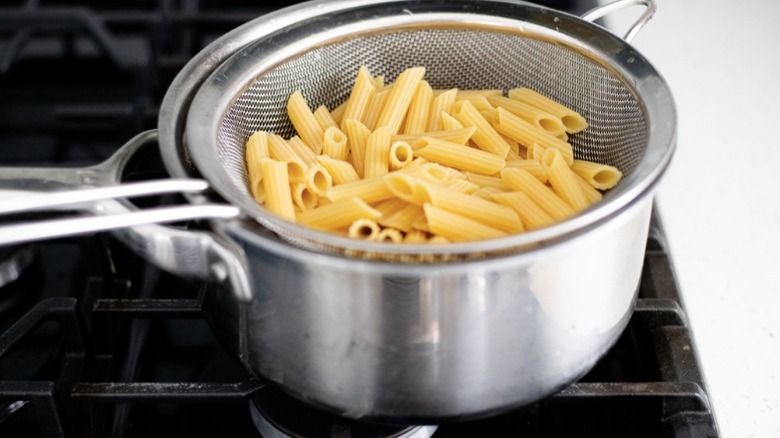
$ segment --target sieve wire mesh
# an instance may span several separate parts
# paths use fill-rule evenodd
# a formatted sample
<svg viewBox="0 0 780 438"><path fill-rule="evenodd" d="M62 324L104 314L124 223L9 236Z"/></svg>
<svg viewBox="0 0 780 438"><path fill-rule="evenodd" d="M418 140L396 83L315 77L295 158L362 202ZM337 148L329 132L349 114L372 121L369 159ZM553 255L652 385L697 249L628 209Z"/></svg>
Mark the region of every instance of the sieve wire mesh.
<svg viewBox="0 0 780 438"><path fill-rule="evenodd" d="M414 66L425 66L425 78L433 88L492 89L531 88L577 110L589 121L588 130L570 137L576 157L614 165L628 176L642 158L648 143L647 120L639 101L624 82L600 64L564 46L522 35L475 29L411 29L357 36L312 50L261 75L240 94L225 114L218 131L218 156L237 190L249 197L244 153L245 141L255 131L266 130L288 138L295 133L286 113L286 100L295 91L300 89L312 109L325 104L330 110L347 99L360 65L366 65L373 75L383 75L389 83L404 69ZM292 235L284 236L284 230L275 230L289 241L302 246L317 246L317 242L300 242Z"/></svg>

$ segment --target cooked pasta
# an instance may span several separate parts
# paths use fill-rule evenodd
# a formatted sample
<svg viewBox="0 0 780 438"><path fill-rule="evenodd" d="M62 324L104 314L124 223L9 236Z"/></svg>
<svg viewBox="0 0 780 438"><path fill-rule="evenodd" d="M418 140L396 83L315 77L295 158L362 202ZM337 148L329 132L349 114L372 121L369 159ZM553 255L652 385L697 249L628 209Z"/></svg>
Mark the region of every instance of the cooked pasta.
<svg viewBox="0 0 780 438"><path fill-rule="evenodd" d="M613 166L582 160L574 160L571 166L572 170L581 177L593 187L597 189L603 190L612 189L622 177L622 173L617 168Z"/></svg>
<svg viewBox="0 0 780 438"><path fill-rule="evenodd" d="M298 134L303 140L307 144L317 153L319 154L321 150L324 131L318 122L300 91L295 91L288 100L287 107L288 115L292 123Z"/></svg>
<svg viewBox="0 0 780 438"><path fill-rule="evenodd" d="M348 227L354 222L360 219L372 219L377 220L380 216L380 212L372 208L364 201L356 197L350 197L339 201L324 205L298 213L295 218L299 223L316 228L330 230L334 230Z"/></svg>
<svg viewBox="0 0 780 438"><path fill-rule="evenodd" d="M438 131L442 129L441 120L441 112L450 113L452 106L455 102L458 90L456 89L450 89L441 93L434 98L430 110L427 131Z"/></svg>
<svg viewBox="0 0 780 438"><path fill-rule="evenodd" d="M477 149L438 139L430 138L423 138L416 141L413 146L415 155L425 158L429 160L461 170L474 172L489 175L495 174L505 166L505 161L502 157Z"/></svg>
<svg viewBox="0 0 780 438"><path fill-rule="evenodd" d="M588 125L580 115L534 92L514 88L506 98L500 90L434 90L424 78L425 68L415 66L401 72L394 83L385 84L382 76L372 77L366 66L360 68L348 98L332 110L320 105L313 113L300 90L293 93L287 101L287 113L297 134L287 139L262 130L246 138L246 181L253 198L271 212L289 221L357 239L393 243L439 244L497 238L547 226L570 217L603 197L600 191L614 187L623 176L616 167L575 158L568 136Z"/></svg>
<svg viewBox="0 0 780 438"><path fill-rule="evenodd" d="M501 231L460 215L425 203L424 208L425 215L430 232L444 237L451 241L456 242L497 238L506 236L507 234Z"/></svg>
<svg viewBox="0 0 780 438"><path fill-rule="evenodd" d="M404 127L404 134L414 134L423 132L427 129L430 107L433 99L433 95L431 87L426 80L422 80L418 85L413 96Z"/></svg>
<svg viewBox="0 0 780 438"><path fill-rule="evenodd" d="M263 178L263 185L266 198L265 205L267 209L283 218L290 220L295 220L295 213L293 204L287 165L283 162L268 158L264 158L260 161Z"/></svg>
<svg viewBox="0 0 780 438"><path fill-rule="evenodd" d="M512 99L527 103L555 116L560 118L568 133L577 133L587 128L588 124L584 117L575 111L535 91L528 88L517 88L509 91L508 96Z"/></svg>
<svg viewBox="0 0 780 438"><path fill-rule="evenodd" d="M463 126L475 126L476 130L472 139L480 149L495 155L501 158L505 158L510 147L503 139L492 125L476 109L470 101L457 101L453 106L453 117L457 119Z"/></svg>
<svg viewBox="0 0 780 438"><path fill-rule="evenodd" d="M404 70L397 78L393 86L376 123L377 128L388 126L391 134L398 133L402 123L411 103L414 94L417 87L422 80L425 72L424 67L415 67Z"/></svg>

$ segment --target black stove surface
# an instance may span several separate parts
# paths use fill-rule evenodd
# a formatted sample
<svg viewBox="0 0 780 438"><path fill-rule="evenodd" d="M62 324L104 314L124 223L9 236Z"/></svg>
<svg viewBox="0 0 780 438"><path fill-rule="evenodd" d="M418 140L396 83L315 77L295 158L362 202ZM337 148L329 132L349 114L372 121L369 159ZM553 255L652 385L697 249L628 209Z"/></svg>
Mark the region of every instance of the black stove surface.
<svg viewBox="0 0 780 438"><path fill-rule="evenodd" d="M249 404L261 399L289 414L299 423L322 414L283 398L248 374L219 344L199 310L199 289L209 286L168 274L150 266L106 233L3 248L0 258L0 437L74 436L123 437L174 436L259 436ZM224 33L270 10L236 1L222 2L204 1L92 2L30 0L0 8L0 164L73 166L99 163L137 132L155 127L159 105L170 81L192 56ZM586 377L557 394L536 404L498 416L439 427L433 437L513 436L520 437L718 437L660 222L654 217L648 241L637 309L620 340ZM395 436L387 428L361 425L330 418L335 423L316 430L316 436ZM593 5L590 1L558 0L547 5L580 13ZM276 8L292 2L274 2Z"/></svg>

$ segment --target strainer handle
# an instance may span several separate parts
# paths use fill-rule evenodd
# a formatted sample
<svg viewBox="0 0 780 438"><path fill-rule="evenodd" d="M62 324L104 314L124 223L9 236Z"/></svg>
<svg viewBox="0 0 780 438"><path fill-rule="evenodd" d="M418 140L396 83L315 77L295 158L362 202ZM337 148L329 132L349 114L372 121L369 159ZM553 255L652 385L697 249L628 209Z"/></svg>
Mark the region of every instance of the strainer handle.
<svg viewBox="0 0 780 438"><path fill-rule="evenodd" d="M645 6L645 11L630 28L623 38L627 42L631 42L641 29L653 16L657 9L657 3L653 0L618 0L613 2L597 7L583 14L581 17L584 20L592 22L607 15L632 6Z"/></svg>

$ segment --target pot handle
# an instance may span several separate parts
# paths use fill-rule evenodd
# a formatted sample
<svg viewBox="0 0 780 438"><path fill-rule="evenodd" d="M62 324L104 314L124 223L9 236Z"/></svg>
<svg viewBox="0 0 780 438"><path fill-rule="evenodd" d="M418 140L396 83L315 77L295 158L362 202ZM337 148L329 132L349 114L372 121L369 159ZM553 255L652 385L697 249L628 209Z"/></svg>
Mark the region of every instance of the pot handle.
<svg viewBox="0 0 780 438"><path fill-rule="evenodd" d="M252 294L243 251L232 241L213 232L194 231L156 225L160 222L210 218L233 218L239 214L239 209L233 206L204 203L190 205L140 210L125 199L112 199L125 195L143 195L170 192L203 191L208 185L205 181L189 180L165 180L135 184L121 184L122 173L126 164L139 149L157 141L157 130L150 130L135 136L106 161L94 166L79 168L0 168L0 215L5 206L8 213L33 210L66 208L82 211L91 217L68 218L0 226L0 245L113 229L116 237L149 262L168 272L204 280L228 283L236 296L243 301L251 301Z"/></svg>
<svg viewBox="0 0 780 438"><path fill-rule="evenodd" d="M583 14L581 17L584 20L592 22L607 15L632 6L642 5L646 8L644 12L630 28L623 38L627 42L631 42L641 29L653 16L657 9L657 3L653 0L619 0L597 7Z"/></svg>

